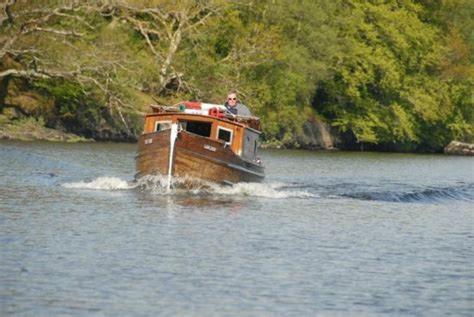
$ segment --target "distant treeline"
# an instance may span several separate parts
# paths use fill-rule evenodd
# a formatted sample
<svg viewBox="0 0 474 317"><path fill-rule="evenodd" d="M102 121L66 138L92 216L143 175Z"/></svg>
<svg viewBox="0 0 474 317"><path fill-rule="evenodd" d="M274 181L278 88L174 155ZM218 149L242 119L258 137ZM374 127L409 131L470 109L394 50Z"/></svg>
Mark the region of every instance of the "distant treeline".
<svg viewBox="0 0 474 317"><path fill-rule="evenodd" d="M199 100L218 103L224 101L228 89L236 89L244 103L262 119L265 140L291 147L306 146L298 143L305 123L315 118L326 122L348 143L395 150L438 150L455 138L472 143L474 134L473 77L473 54L474 6L471 0L244 0L234 1L212 0L203 1L145 0L100 1L6 0L0 11L0 107L3 122L36 116L44 126L95 138L134 139L141 131L141 118L150 103L171 104L181 100Z"/></svg>

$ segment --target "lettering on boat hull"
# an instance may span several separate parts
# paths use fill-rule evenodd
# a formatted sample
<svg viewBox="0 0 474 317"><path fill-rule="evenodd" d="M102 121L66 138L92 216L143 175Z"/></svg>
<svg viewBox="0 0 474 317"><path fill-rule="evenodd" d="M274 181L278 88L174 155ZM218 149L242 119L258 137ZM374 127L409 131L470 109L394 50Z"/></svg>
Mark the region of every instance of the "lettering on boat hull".
<svg viewBox="0 0 474 317"><path fill-rule="evenodd" d="M216 148L207 144L205 144L204 147L205 149L213 152L216 152Z"/></svg>

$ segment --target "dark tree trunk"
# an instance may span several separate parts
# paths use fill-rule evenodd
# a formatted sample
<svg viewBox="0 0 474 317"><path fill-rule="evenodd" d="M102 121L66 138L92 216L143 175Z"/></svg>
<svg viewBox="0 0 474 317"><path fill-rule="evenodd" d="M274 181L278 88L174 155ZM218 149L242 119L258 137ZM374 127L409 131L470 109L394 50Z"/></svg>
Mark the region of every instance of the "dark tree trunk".
<svg viewBox="0 0 474 317"><path fill-rule="evenodd" d="M0 113L4 111L3 110L5 106L5 102L8 92L8 86L10 81L10 77L8 76L7 76L0 79Z"/></svg>

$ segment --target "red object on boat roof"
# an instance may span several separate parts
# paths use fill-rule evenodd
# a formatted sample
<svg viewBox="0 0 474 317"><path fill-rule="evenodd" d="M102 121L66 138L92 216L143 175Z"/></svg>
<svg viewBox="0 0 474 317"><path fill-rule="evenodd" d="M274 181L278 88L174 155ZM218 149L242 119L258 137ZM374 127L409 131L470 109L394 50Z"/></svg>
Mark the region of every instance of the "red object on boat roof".
<svg viewBox="0 0 474 317"><path fill-rule="evenodd" d="M212 107L214 108L209 109L209 115L212 116L219 118L225 118L225 115L223 110L216 107Z"/></svg>
<svg viewBox="0 0 474 317"><path fill-rule="evenodd" d="M186 102L181 103L185 105L187 109L191 109L200 110L201 108L201 102L197 102L185 101Z"/></svg>

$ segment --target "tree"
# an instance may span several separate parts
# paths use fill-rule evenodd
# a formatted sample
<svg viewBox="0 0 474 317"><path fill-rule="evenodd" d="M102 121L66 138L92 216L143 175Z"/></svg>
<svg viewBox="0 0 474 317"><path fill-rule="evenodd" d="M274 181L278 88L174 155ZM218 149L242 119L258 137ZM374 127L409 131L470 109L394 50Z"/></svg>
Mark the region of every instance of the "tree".
<svg viewBox="0 0 474 317"><path fill-rule="evenodd" d="M7 18L2 18L0 37L0 59L2 63L0 74L2 81L2 86L7 87L9 81L13 78L21 78L33 83L48 79L50 83L66 81L73 83L81 88L83 94L90 94L97 90L103 95L105 103L108 108L117 112L128 134L132 134L122 111L122 107L129 107L123 99L119 89L114 89L120 80L119 72L128 72L126 59L112 51L103 54L100 46L96 46L91 43L101 25L94 21L95 15L106 15L107 7L97 5L93 6L85 5L72 1L68 4L64 5L62 1L53 2L49 1L38 1L33 4L11 0L4 5L4 10Z"/></svg>

